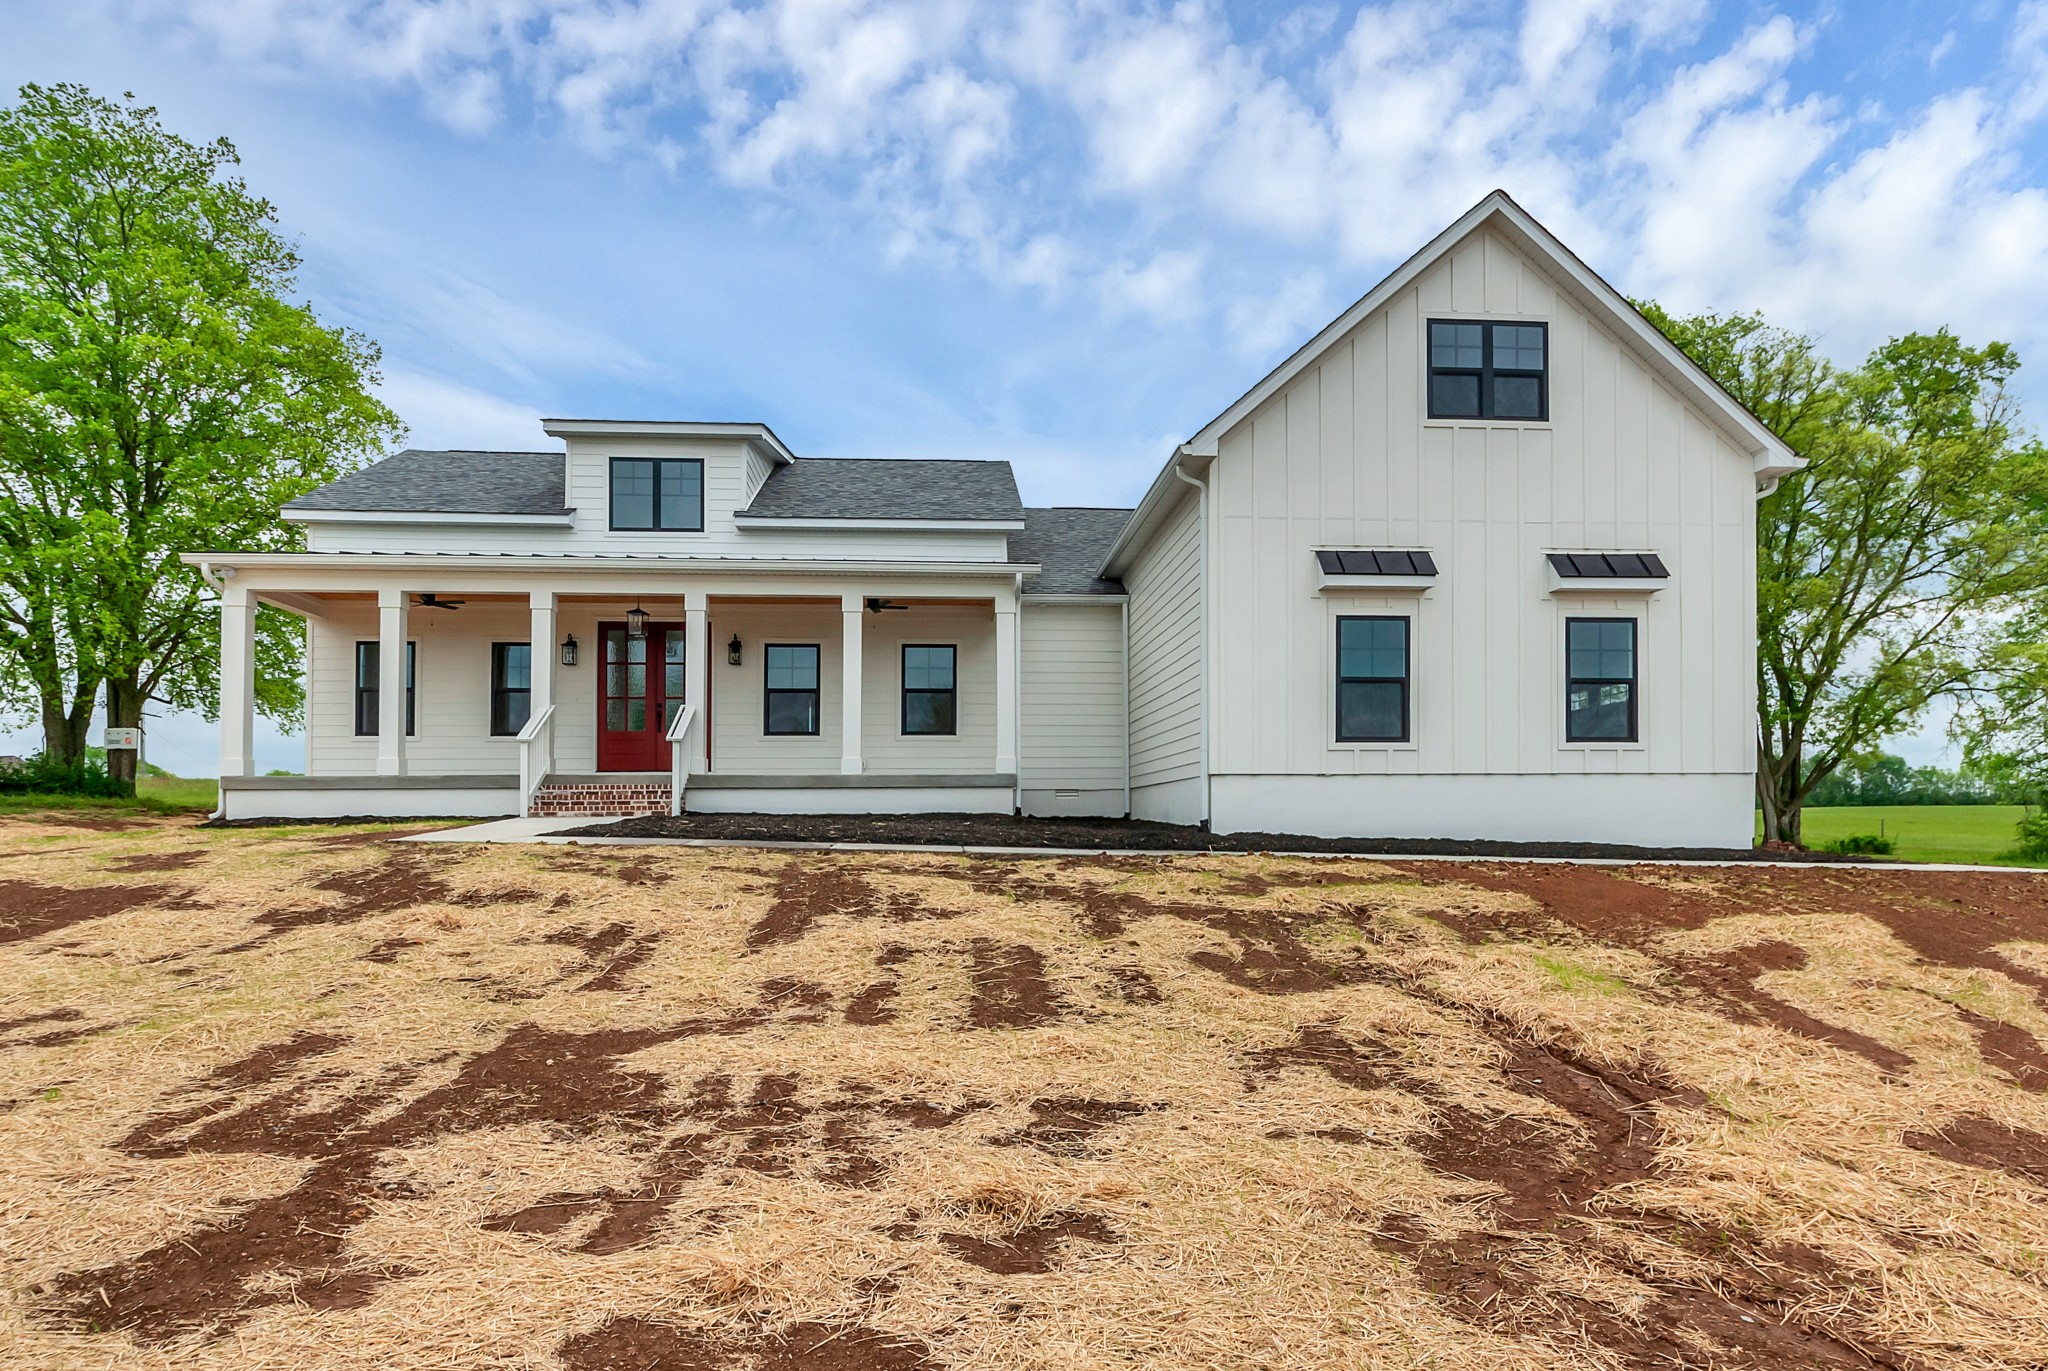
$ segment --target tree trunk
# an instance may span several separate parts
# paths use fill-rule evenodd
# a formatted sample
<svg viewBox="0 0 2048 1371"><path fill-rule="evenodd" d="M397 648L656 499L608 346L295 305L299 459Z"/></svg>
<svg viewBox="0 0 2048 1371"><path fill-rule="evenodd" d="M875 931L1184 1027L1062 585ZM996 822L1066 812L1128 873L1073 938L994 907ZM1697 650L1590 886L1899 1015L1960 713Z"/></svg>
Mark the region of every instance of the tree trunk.
<svg viewBox="0 0 2048 1371"><path fill-rule="evenodd" d="M90 723L97 692L97 687L87 688L83 682L73 688L67 701L63 691L46 689L40 692L45 755L61 765L76 768L85 758Z"/></svg>
<svg viewBox="0 0 2048 1371"><path fill-rule="evenodd" d="M1801 824L1803 801L1799 793L1802 769L1800 754L1794 753L1778 760L1760 754L1757 775L1757 789L1763 824L1762 838L1765 843L1785 842L1801 847Z"/></svg>
<svg viewBox="0 0 2048 1371"><path fill-rule="evenodd" d="M136 679L132 675L125 679L110 679L107 683L108 726L141 728L143 697ZM125 793L134 794L137 777L139 751L134 749L108 749L107 764L110 777L122 783Z"/></svg>

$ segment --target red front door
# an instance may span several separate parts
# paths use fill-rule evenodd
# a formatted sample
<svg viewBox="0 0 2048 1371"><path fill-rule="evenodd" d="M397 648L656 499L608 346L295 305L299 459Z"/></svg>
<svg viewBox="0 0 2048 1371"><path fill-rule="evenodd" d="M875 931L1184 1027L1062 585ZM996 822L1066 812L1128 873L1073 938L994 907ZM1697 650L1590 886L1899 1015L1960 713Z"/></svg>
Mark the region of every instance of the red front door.
<svg viewBox="0 0 2048 1371"><path fill-rule="evenodd" d="M686 633L680 624L649 623L643 637L630 637L625 623L600 623L597 764L600 771L666 771L672 759L665 732L684 702Z"/></svg>

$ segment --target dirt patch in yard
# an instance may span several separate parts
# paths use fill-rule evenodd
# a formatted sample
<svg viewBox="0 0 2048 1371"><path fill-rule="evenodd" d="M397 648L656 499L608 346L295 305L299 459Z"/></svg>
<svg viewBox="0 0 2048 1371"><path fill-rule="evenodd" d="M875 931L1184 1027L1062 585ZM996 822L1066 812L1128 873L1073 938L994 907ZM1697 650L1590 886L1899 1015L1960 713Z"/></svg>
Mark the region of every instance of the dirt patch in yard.
<svg viewBox="0 0 2048 1371"><path fill-rule="evenodd" d="M1035 818L996 814L863 815L712 814L650 815L561 830L565 836L705 839L742 842L870 843L890 846L987 847L1129 851L1249 853L1287 852L1465 857L1530 856L1590 859L1858 862L1860 858L1829 853L1765 852L1750 848L1647 848L1608 844L1400 839L1390 838L1330 839L1302 835L1250 832L1216 835L1195 827L1136 820Z"/></svg>
<svg viewBox="0 0 2048 1371"><path fill-rule="evenodd" d="M613 1319L590 1333L568 1339L557 1354L565 1371L758 1371L936 1371L941 1366L922 1345L872 1328L798 1323L774 1332L742 1337L688 1329L636 1318Z"/></svg>
<svg viewBox="0 0 2048 1371"><path fill-rule="evenodd" d="M54 886L26 880L0 880L0 944L19 942L125 912L146 905L163 903L176 897L167 887L114 885L83 887Z"/></svg>
<svg viewBox="0 0 2048 1371"><path fill-rule="evenodd" d="M112 835L28 865L0 833L8 874L53 889L117 879L118 854L205 851L173 878L201 899L103 926L84 947L53 938L0 943L0 1049L77 1034L0 1062L0 1365L131 1364L145 1371L382 1365L1019 1371L1073 1356L1179 1371L1266 1364L1334 1371L1393 1358L1463 1371L1697 1367L1996 1368L2048 1362L2048 1296L2031 1254L2048 1249L2048 1048L2025 1001L2048 971L2048 881L1995 875L1984 889L1892 871L1527 867L1168 854L1034 858L487 847L327 849L288 829L173 835L157 845Z"/></svg>

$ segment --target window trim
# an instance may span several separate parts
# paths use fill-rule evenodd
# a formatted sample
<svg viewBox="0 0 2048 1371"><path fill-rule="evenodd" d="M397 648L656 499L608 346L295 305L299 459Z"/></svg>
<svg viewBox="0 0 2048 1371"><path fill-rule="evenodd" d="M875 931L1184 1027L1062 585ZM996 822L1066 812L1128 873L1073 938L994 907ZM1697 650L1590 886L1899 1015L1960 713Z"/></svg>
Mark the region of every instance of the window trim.
<svg viewBox="0 0 2048 1371"><path fill-rule="evenodd" d="M823 715L822 704L822 645L818 643L768 643L763 646L762 660L763 682L763 737L815 737L821 735ZM771 654L778 649L808 649L813 655L814 684L810 689L779 688L768 685L768 673ZM813 706L811 713L812 727L807 730L777 729L773 727L772 702L776 695L807 695L812 696Z"/></svg>
<svg viewBox="0 0 2048 1371"><path fill-rule="evenodd" d="M1563 650L1564 687L1563 712L1565 745L1577 747L1618 747L1637 746L1641 744L1640 703L1642 669L1641 654L1641 619L1637 615L1567 615L1564 620ZM1630 626L1631 644L1630 651L1631 675L1626 678L1579 678L1572 675L1571 638L1573 626L1580 623L1624 623ZM1570 697L1574 685L1600 686L1624 683L1629 686L1628 734L1624 737L1601 737L1574 735Z"/></svg>
<svg viewBox="0 0 2048 1371"><path fill-rule="evenodd" d="M379 737L381 722L381 705L370 713L372 727L364 729L364 695L377 696L381 688L381 672L372 672L370 685L365 686L363 676L364 647L381 650L381 639L356 640L353 657L354 683L352 699L356 737ZM405 737L415 737L417 657L417 640L408 639L406 643L406 718Z"/></svg>
<svg viewBox="0 0 2048 1371"><path fill-rule="evenodd" d="M899 732L903 737L957 737L959 733L958 706L958 643L902 643L899 653ZM922 687L914 690L907 683L907 653L914 649L928 650L943 649L951 653L951 674L953 685L943 690ZM920 695L947 695L952 697L952 727L943 730L910 728L909 706L912 693Z"/></svg>
<svg viewBox="0 0 2048 1371"><path fill-rule="evenodd" d="M1334 616L1333 641L1334 649L1332 711L1332 731L1336 743L1350 745L1400 745L1412 742L1413 615L1400 614L1340 614ZM1403 625L1403 672L1399 678L1381 676L1347 677L1343 671L1342 643L1343 625L1348 621L1376 621L1399 622ZM1401 711L1401 729L1398 736L1350 736L1342 732L1342 687L1347 683L1381 683L1398 679L1400 687Z"/></svg>
<svg viewBox="0 0 2048 1371"><path fill-rule="evenodd" d="M654 457L615 455L609 458L608 467L607 506L608 526L611 531L702 533L705 528L705 510L704 459L698 458ZM654 468L654 489L650 512L650 523L643 525L618 523L617 489L618 467L621 462L646 463ZM661 469L668 465L688 465L697 468L698 494L694 523L672 526L661 523Z"/></svg>
<svg viewBox="0 0 2048 1371"><path fill-rule="evenodd" d="M1548 378L1553 357L1549 342L1547 320L1430 317L1425 320L1423 336L1424 362L1424 408L1426 421L1445 422L1523 424L1546 424L1550 422ZM1544 363L1540 371L1513 368L1498 370L1493 367L1494 347L1493 330L1498 327L1534 327L1541 331ZM1481 368L1438 367L1434 364L1433 329L1437 324L1481 326ZM1434 407L1434 379L1438 374L1476 377L1479 382L1480 411L1477 415L1439 414ZM1538 413L1534 416L1503 416L1493 413L1494 397L1493 380L1499 375L1536 378L1538 386Z"/></svg>
<svg viewBox="0 0 2048 1371"><path fill-rule="evenodd" d="M532 683L535 666L531 641L493 641L490 647L490 684L487 725L491 737L517 737L531 718ZM509 687L503 684L505 677L505 649L520 647L528 649L528 686L524 688ZM498 726L501 716L500 699L515 694L525 696L526 713L518 728L502 729Z"/></svg>

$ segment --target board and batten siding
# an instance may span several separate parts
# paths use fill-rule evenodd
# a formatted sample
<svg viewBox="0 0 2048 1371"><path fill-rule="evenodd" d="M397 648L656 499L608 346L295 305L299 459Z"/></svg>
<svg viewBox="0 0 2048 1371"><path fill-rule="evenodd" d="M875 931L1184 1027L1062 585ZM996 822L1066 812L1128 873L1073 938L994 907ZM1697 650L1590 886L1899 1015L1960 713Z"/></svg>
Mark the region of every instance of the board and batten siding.
<svg viewBox="0 0 2048 1371"><path fill-rule="evenodd" d="M1754 491L1751 462L1706 413L1690 406L1503 238L1476 233L1223 436L1213 471L1216 700L1212 767L1218 776L1685 774L1746 777L1753 763ZM1431 317L1543 321L1549 325L1550 419L1542 424L1428 420L1425 407L1426 325ZM1406 745L1334 742L1335 618L1342 613L1412 613L1412 741ZM1564 742L1564 619L1580 615L1639 615L1640 744L1595 746ZM1608 599L1550 594L1546 550L1656 550L1673 573L1659 594ZM1316 548L1428 548L1440 570L1428 594L1319 593ZM1188 754L1160 744L1147 747L1147 771ZM1185 541L1178 533L1158 537L1161 550Z"/></svg>
<svg viewBox="0 0 2048 1371"><path fill-rule="evenodd" d="M1097 604L1025 601L1020 617L1020 783L1024 810L1031 814L1117 816L1125 812L1126 691L1122 605L1114 601Z"/></svg>
<svg viewBox="0 0 2048 1371"><path fill-rule="evenodd" d="M1130 758L1133 816L1187 824L1203 819L1202 594L1200 502L1192 489L1147 540L1124 576L1130 609Z"/></svg>

